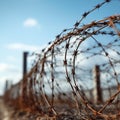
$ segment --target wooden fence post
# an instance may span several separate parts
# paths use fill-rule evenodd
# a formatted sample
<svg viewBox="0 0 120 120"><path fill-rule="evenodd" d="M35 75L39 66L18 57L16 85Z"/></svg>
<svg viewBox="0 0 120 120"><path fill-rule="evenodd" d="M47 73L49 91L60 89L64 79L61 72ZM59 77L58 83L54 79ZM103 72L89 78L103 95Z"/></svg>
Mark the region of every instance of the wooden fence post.
<svg viewBox="0 0 120 120"><path fill-rule="evenodd" d="M23 78L21 82L20 83L20 97L18 102L20 107L23 108L24 108L25 105L24 104L26 95L25 97L26 94L26 90L27 92L26 87L27 86L25 86L27 82L27 78L26 80L25 76L27 72L27 58L28 52L23 52Z"/></svg>
<svg viewBox="0 0 120 120"><path fill-rule="evenodd" d="M27 58L28 52L23 52L23 78L24 76L27 72Z"/></svg>
<svg viewBox="0 0 120 120"><path fill-rule="evenodd" d="M8 80L6 80L5 84L4 93L8 90L8 86L9 86Z"/></svg>
<svg viewBox="0 0 120 120"><path fill-rule="evenodd" d="M8 90L12 87L12 81L10 80L6 80L5 85L4 92Z"/></svg>
<svg viewBox="0 0 120 120"><path fill-rule="evenodd" d="M97 104L101 103L102 102L103 102L102 96L102 92L100 80L100 69L98 65L96 65L93 70L94 84L94 88L93 92L94 96L94 102Z"/></svg>

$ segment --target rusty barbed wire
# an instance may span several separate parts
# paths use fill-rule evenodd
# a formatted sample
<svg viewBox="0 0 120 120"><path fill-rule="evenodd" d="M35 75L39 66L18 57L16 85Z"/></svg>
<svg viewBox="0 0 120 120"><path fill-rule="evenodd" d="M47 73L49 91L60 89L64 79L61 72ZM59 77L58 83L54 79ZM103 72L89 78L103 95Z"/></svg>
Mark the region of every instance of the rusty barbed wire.
<svg viewBox="0 0 120 120"><path fill-rule="evenodd" d="M105 0L105 1L97 5L91 10L84 13L79 21L75 23L73 28L68 29L64 29L56 38L53 42L48 42L48 47L44 48L40 53L33 53L32 56L36 55L37 59L34 63L33 66L30 70L18 84L14 85L11 89L6 91L5 95L5 99L10 100L11 104L14 104L16 107L28 110L31 112L38 112L41 114L47 114L50 116L58 116L66 111L73 115L79 116L86 117L83 119L93 119L102 118L107 120L111 118L117 119L120 115L120 69L119 71L120 63L120 32L119 28L120 20L120 15L114 15L97 21L93 21L89 24L81 25L81 21L82 21L91 13L106 3L110 2L110 0ZM100 67L101 89L103 93L103 102L98 104L94 103L94 96L93 73L93 69L95 65L99 65Z"/></svg>

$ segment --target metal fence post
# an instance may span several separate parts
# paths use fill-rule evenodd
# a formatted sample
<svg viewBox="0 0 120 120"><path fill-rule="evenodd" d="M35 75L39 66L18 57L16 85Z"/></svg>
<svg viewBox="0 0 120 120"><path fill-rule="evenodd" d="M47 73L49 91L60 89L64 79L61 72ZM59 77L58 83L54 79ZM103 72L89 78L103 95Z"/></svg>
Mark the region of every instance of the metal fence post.
<svg viewBox="0 0 120 120"><path fill-rule="evenodd" d="M96 65L93 70L94 84L94 88L93 92L94 96L94 102L97 104L101 103L103 101L102 96L102 92L100 80L100 69L98 65Z"/></svg>

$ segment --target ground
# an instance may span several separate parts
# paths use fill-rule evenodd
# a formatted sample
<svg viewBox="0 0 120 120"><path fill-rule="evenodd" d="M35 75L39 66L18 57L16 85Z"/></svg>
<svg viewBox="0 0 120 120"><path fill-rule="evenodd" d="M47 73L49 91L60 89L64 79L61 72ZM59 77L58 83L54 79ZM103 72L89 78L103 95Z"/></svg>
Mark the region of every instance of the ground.
<svg viewBox="0 0 120 120"><path fill-rule="evenodd" d="M0 101L0 120L36 120L37 116L33 115L29 116L31 115L23 111L16 111L11 107L7 107L9 106L5 104L1 96Z"/></svg>
<svg viewBox="0 0 120 120"><path fill-rule="evenodd" d="M33 113L27 112L23 110L14 109L11 105L11 107L6 104L5 103L2 97L0 97L0 120L88 120L88 118L85 114L81 114L79 117L77 114L72 113L72 111L65 109L65 110L61 108L62 106L60 105L60 110L64 111L57 116L51 117L46 114L42 115L38 113ZM108 117L109 115L110 119L104 119L107 120L120 120L120 113L118 110L118 114L114 115L116 114L113 115L109 114ZM100 117L95 117L91 116L92 119L90 120L105 120ZM108 108L107 113L109 110ZM83 111L82 113L84 113ZM114 114L114 111L113 112Z"/></svg>
<svg viewBox="0 0 120 120"><path fill-rule="evenodd" d="M80 120L76 117L78 116L66 114L60 114L60 115L56 117L57 116L51 117L47 115L45 115L41 116L40 114L32 114L24 111L18 110L16 110L11 107L10 107L6 104L5 104L3 99L2 98L1 96L0 99L0 120Z"/></svg>
<svg viewBox="0 0 120 120"><path fill-rule="evenodd" d="M10 114L7 109L4 103L2 98L0 98L0 120L9 120Z"/></svg>

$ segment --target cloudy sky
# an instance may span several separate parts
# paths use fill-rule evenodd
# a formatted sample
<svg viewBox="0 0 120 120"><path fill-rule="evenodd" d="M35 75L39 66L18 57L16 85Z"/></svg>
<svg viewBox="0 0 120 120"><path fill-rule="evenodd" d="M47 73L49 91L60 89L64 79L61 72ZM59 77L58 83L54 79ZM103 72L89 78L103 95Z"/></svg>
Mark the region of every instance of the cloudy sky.
<svg viewBox="0 0 120 120"><path fill-rule="evenodd" d="M54 40L56 35L60 33L63 29L73 27L74 23L81 18L81 16L84 12L89 10L95 6L98 2L98 0L74 0L76 1L70 0L0 0L0 95L2 92L5 80L12 80L14 84L22 78L22 55L23 51L28 51L31 53L39 50L45 46L46 46L49 41L53 41ZM86 18L84 22L87 23L96 19L101 19L114 14L119 14L120 12L119 7L120 9L120 1L118 0L112 0L112 2L107 5L105 5L101 8L96 11ZM99 0L100 3L104 0Z"/></svg>

